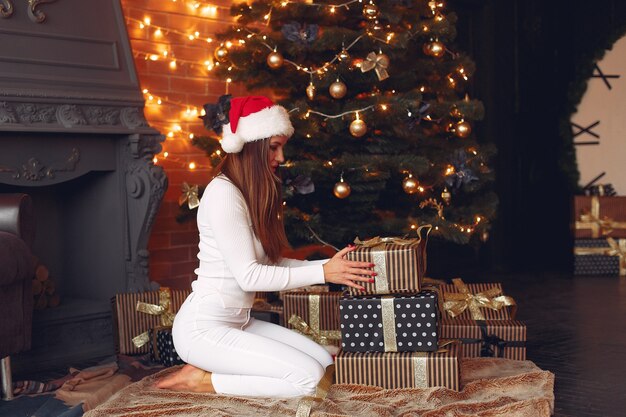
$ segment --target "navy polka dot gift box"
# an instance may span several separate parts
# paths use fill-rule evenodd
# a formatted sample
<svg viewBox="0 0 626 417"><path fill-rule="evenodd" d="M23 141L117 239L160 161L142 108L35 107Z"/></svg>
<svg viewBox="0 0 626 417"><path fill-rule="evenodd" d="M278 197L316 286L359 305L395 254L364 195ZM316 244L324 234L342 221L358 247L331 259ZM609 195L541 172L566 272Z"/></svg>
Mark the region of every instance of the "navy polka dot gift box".
<svg viewBox="0 0 626 417"><path fill-rule="evenodd" d="M345 295L340 299L340 328L342 336L342 349L346 352L419 352L436 351L438 347L438 329L437 322L438 316L437 293L430 291L423 291L415 294L397 295L371 295L358 297Z"/></svg>
<svg viewBox="0 0 626 417"><path fill-rule="evenodd" d="M167 367L182 364L184 363L177 353L174 346L170 327L158 327L150 330L150 334L151 342L149 347L150 359L151 361L159 363Z"/></svg>

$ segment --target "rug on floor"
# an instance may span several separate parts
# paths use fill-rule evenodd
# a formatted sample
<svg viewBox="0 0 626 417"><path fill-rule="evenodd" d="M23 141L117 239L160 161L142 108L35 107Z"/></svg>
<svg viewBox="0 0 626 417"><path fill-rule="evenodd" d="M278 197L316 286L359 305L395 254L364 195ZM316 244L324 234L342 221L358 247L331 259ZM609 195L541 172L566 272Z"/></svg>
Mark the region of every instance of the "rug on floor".
<svg viewBox="0 0 626 417"><path fill-rule="evenodd" d="M369 417L456 417L466 415L485 417L546 417L552 415L554 408L554 375L550 372L541 370L533 362L486 358L465 359L462 364L462 390L458 392L443 388L385 390L381 388L357 385L332 385L325 400L313 404L310 417L346 417L350 416ZM237 397L215 394L181 393L161 390L154 387L154 381L179 368L174 367L149 376L124 388L98 407L86 413L85 417L158 416L171 416L192 417L295 416L300 400Z"/></svg>

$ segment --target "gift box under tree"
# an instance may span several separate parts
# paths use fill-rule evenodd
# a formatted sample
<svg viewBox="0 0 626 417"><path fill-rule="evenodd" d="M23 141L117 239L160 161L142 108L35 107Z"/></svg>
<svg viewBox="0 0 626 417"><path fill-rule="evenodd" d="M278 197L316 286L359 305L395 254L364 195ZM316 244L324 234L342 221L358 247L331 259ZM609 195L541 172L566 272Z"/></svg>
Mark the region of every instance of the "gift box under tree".
<svg viewBox="0 0 626 417"><path fill-rule="evenodd" d="M515 318L516 310L516 304L513 298L503 295L502 285L498 283L480 283L466 284L459 278L453 278L453 284L439 285L440 299L439 303L442 308L442 316L462 319L485 320L510 320Z"/></svg>
<svg viewBox="0 0 626 417"><path fill-rule="evenodd" d="M421 290L422 282L426 269L426 250L428 235L431 229L431 225L423 225L416 229L418 237L409 239L389 237L383 238L377 237L364 241L355 239L356 249L347 253L345 258L355 261L368 262L374 264L373 270L377 275L367 277L375 279L373 283L365 282L359 283L365 288L364 292L349 286L348 291L353 295L372 294L392 294L400 292L417 292Z"/></svg>
<svg viewBox="0 0 626 417"><path fill-rule="evenodd" d="M339 300L342 293L335 291L320 292L300 291L288 291L282 293L284 317L287 327L306 335L320 344L339 346L341 337L339 329Z"/></svg>
<svg viewBox="0 0 626 417"><path fill-rule="evenodd" d="M458 341L448 342L441 341L439 350L435 352L340 352L336 358L336 383L341 384L360 384L377 386L387 389L410 388L445 387L455 390L459 390L460 380L460 347Z"/></svg>
<svg viewBox="0 0 626 417"><path fill-rule="evenodd" d="M606 237L621 238L626 238L626 196L575 196L574 203L575 229L574 234L576 239L602 238Z"/></svg>
<svg viewBox="0 0 626 417"><path fill-rule="evenodd" d="M190 290L174 290L164 287L156 291L152 291L141 293L130 293L118 294L111 298L115 345L117 353L128 355L146 354L149 350L149 330L158 326L171 326L173 322L173 317L189 294ZM132 340L138 341L137 336L141 340L138 347Z"/></svg>
<svg viewBox="0 0 626 417"><path fill-rule="evenodd" d="M159 363L167 367L170 367L176 365L183 364L184 362L177 353L173 343L172 332L172 327L156 327L149 330L150 343L149 344L149 350L150 360L153 362Z"/></svg>
<svg viewBox="0 0 626 417"><path fill-rule="evenodd" d="M340 309L341 347L344 352L391 352L436 351L438 347L438 335L437 318L439 313L437 303L437 293L433 291L423 291L416 294L372 295L357 297L346 295L339 300Z"/></svg>
<svg viewBox="0 0 626 417"><path fill-rule="evenodd" d="M574 275L590 275L613 276L626 276L626 239L614 239L609 237L604 239L576 239L574 250Z"/></svg>
<svg viewBox="0 0 626 417"><path fill-rule="evenodd" d="M440 322L440 338L445 339L454 339L462 342L460 357L464 358L473 357L497 357L518 360L526 360L526 327L523 322L515 320L490 320L454 319L443 317Z"/></svg>

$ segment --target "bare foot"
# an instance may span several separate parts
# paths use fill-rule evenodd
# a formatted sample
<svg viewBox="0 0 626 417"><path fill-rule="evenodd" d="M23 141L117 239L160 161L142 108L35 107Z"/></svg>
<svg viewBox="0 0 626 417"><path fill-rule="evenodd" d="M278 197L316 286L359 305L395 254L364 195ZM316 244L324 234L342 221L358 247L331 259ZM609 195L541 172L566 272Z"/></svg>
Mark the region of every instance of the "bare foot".
<svg viewBox="0 0 626 417"><path fill-rule="evenodd" d="M215 392L211 380L211 373L188 364L186 364L182 369L156 382L155 387L162 389L167 389L175 391L198 392L205 392L213 393Z"/></svg>

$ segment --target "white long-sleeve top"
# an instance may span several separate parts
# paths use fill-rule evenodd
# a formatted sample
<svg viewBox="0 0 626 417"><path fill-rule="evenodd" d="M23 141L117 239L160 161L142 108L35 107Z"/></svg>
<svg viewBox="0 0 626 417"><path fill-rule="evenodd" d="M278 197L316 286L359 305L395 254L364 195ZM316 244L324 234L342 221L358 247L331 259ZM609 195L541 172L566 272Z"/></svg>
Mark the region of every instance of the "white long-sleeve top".
<svg viewBox="0 0 626 417"><path fill-rule="evenodd" d="M255 291L281 291L311 285L324 283L323 264L328 260L314 261L302 261L284 258L274 265L270 263L260 242L253 232L252 224L244 197L237 187L224 176L220 175L209 183L202 197L197 215L197 221L200 237L198 258L199 266L195 271L197 278L191 285L195 294L219 294L224 307L249 308L253 305Z"/></svg>

